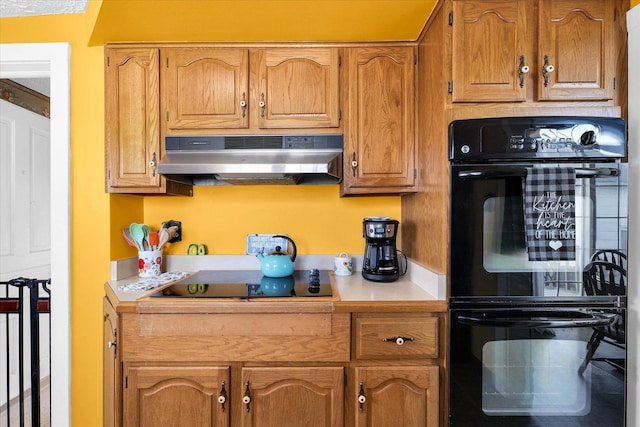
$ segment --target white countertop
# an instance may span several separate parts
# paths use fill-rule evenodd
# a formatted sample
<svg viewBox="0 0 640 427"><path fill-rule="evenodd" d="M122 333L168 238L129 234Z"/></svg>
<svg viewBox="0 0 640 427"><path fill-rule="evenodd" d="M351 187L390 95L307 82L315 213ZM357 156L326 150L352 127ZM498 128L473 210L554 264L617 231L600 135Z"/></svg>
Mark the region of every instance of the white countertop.
<svg viewBox="0 0 640 427"><path fill-rule="evenodd" d="M407 273L394 282L373 282L364 279L361 274L362 256L354 256L354 273L350 276L337 276L330 273L341 302L405 301L432 301L445 300L446 279L444 275L437 274L409 260ZM260 263L251 256L227 256L213 255L201 256L171 255L165 257L165 269L169 272L184 273L194 273L200 270L229 270L260 269ZM120 301L134 301L154 293L155 289L140 291L124 291L122 286L146 281L137 277L137 258L112 261L110 287ZM332 270L333 255L312 255L310 256L299 256L296 260L296 268L300 270L314 268Z"/></svg>

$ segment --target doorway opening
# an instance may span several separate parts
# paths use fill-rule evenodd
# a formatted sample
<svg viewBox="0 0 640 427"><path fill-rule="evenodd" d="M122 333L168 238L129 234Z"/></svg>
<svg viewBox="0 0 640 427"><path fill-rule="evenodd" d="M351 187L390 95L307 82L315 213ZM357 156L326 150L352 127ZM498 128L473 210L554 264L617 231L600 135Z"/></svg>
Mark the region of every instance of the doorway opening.
<svg viewBox="0 0 640 427"><path fill-rule="evenodd" d="M50 132L51 138L50 175L50 194L52 202L50 219L51 223L51 247L51 283L55 289L51 298L51 421L53 426L70 426L70 420L70 271L70 81L70 47L68 43L35 43L33 44L0 44L0 78L49 78L51 89L51 109Z"/></svg>

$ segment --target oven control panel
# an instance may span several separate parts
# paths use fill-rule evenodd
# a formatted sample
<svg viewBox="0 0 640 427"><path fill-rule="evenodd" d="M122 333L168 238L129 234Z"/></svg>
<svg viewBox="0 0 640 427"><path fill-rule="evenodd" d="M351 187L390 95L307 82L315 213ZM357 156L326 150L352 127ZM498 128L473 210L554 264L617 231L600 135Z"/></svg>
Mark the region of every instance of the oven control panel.
<svg viewBox="0 0 640 427"><path fill-rule="evenodd" d="M626 153L626 124L622 119L616 118L588 117L516 117L460 120L452 122L449 129L450 160L528 159L535 158L547 159L583 157L596 158L622 158Z"/></svg>
<svg viewBox="0 0 640 427"><path fill-rule="evenodd" d="M550 127L525 129L522 134L509 136L507 151L525 152L523 151L546 153L568 153L589 150L596 150L598 146L597 144L600 133L600 128L591 124L576 124L576 125L564 128L556 128Z"/></svg>

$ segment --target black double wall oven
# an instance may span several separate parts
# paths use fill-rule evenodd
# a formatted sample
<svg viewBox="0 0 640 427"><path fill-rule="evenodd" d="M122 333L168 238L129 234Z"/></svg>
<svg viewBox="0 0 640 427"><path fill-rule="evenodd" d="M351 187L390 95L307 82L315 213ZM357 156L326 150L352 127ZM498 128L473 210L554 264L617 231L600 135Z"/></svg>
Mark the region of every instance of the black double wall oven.
<svg viewBox="0 0 640 427"><path fill-rule="evenodd" d="M523 117L461 120L450 123L449 150L451 166L449 370L449 425L453 427L531 426L620 427L625 426L626 344L625 338L627 218L626 125L622 119L594 117ZM608 267L606 274L594 270Z"/></svg>

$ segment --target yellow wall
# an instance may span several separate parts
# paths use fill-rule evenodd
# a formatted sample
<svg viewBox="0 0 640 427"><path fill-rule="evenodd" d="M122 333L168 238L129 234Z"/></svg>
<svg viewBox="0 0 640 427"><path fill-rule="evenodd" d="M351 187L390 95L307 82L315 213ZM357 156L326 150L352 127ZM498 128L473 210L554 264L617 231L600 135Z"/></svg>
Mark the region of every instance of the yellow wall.
<svg viewBox="0 0 640 427"><path fill-rule="evenodd" d="M71 393L72 425L79 427L102 425L102 331L101 302L104 282L109 280L109 260L135 255L134 250L123 242L120 228L132 222L146 221L156 228L165 219L181 220L185 227L185 243L173 244L168 253L184 253L188 241L207 243L213 254L243 254L246 233L287 232L299 243L301 253L336 253L343 251L362 253L363 243L360 228L363 215L379 215L400 216L400 201L398 197L339 198L337 186L295 187L198 187L193 198L106 195L104 191L104 114L103 47L89 47L88 43L100 2L92 0L87 14L63 15L0 19L0 43L23 43L68 42L71 46L71 344Z"/></svg>
<svg viewBox="0 0 640 427"><path fill-rule="evenodd" d="M327 186L280 186L252 187L238 186L194 187L194 198L156 197L146 197L144 206L145 220L155 229L162 221L172 219L181 220L184 228L182 242L169 245L168 253L185 254L189 243L206 243L211 254L244 254L246 249L246 235L252 233L286 233L295 241L300 254L337 254L342 251L353 253L363 253L364 241L362 237L362 220L364 216L376 216L385 215L400 219L400 197L339 198L339 185Z"/></svg>
<svg viewBox="0 0 640 427"><path fill-rule="evenodd" d="M101 47L87 48L87 41L91 28L91 17L87 14L0 19L0 43L13 43L69 42L71 46L71 187L71 310L72 408L73 426L101 426L102 401L101 380L101 297L103 293L103 285L109 274L110 247L104 242L109 242L109 196L104 193L104 166L103 51ZM55 297L55 282L51 287Z"/></svg>
<svg viewBox="0 0 640 427"><path fill-rule="evenodd" d="M640 0L631 0L631 7L635 7L636 5L640 4Z"/></svg>

